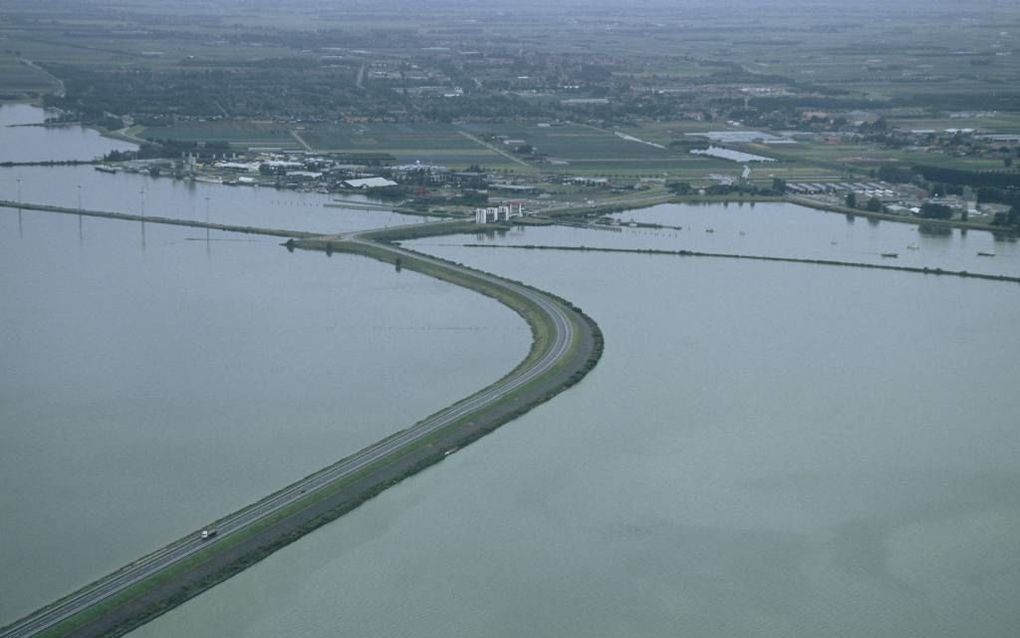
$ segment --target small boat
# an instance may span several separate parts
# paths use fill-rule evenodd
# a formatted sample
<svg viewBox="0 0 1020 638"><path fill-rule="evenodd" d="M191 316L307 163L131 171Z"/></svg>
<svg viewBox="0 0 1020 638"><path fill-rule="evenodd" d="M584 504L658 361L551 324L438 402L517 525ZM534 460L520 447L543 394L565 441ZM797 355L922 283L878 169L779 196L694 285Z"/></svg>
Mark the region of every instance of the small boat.
<svg viewBox="0 0 1020 638"><path fill-rule="evenodd" d="M706 228L705 231L707 233L713 233L715 232L713 228Z"/></svg>
<svg viewBox="0 0 1020 638"><path fill-rule="evenodd" d="M911 250L917 250L919 249L919 245L915 243L912 243L908 245L907 248Z"/></svg>
<svg viewBox="0 0 1020 638"><path fill-rule="evenodd" d="M976 254L979 256L988 257L995 257L996 253L995 252L987 251L980 251Z"/></svg>
<svg viewBox="0 0 1020 638"><path fill-rule="evenodd" d="M881 253L881 257L886 258L898 258L898 253L888 252L884 252L886 253Z"/></svg>
<svg viewBox="0 0 1020 638"><path fill-rule="evenodd" d="M100 172L113 174L118 173L119 169L115 167L104 165L98 165L94 167L95 170Z"/></svg>

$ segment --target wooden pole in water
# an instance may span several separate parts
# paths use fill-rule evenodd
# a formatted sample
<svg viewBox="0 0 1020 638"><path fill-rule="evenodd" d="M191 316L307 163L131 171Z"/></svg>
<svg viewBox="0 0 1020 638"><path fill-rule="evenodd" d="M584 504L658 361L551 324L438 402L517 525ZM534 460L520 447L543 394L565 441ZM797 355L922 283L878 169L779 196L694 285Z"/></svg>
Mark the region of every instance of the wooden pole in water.
<svg viewBox="0 0 1020 638"><path fill-rule="evenodd" d="M77 183L77 206L79 213L79 240L81 241L83 238L83 228L82 201L82 185Z"/></svg>

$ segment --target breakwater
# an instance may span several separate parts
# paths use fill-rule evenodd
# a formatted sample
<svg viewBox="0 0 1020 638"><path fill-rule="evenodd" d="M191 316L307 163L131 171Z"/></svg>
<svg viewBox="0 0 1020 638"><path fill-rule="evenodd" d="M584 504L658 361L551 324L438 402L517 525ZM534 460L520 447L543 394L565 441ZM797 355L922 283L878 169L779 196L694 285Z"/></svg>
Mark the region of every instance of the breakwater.
<svg viewBox="0 0 1020 638"><path fill-rule="evenodd" d="M739 253L721 253L681 250L675 251L652 249L600 248L581 246L545 245L522 245L518 246L465 243L463 247L474 248L511 249L522 250L544 250L652 255L680 257L698 257L803 264L915 273L919 274L951 276L1005 282L1020 283L1020 277L949 270L938 268L903 266L832 260L738 254Z"/></svg>

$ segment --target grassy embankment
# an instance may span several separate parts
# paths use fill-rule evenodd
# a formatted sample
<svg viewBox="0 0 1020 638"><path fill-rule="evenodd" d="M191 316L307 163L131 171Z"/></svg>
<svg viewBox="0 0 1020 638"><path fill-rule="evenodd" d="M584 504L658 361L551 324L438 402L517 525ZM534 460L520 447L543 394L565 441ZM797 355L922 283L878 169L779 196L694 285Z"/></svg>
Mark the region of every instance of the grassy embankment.
<svg viewBox="0 0 1020 638"><path fill-rule="evenodd" d="M955 228L986 231L1006 235L1015 234L1016 231L1007 227L997 226L983 222L935 219L899 215L863 210L833 203L824 202L810 198L793 196L787 196L784 200L794 204L827 212L843 213L843 214L915 225L934 226L946 228Z"/></svg>
<svg viewBox="0 0 1020 638"><path fill-rule="evenodd" d="M940 268L901 266L832 260L769 256L732 253L718 253L684 250L674 251L655 249L643 249L605 248L581 246L515 245L470 244L462 244L469 248L484 248L526 250L546 250L570 252L598 252L602 253L714 258L829 266L901 272L941 276L951 276L1001 282L1020 283L1020 277L1004 275L995 275L948 270Z"/></svg>

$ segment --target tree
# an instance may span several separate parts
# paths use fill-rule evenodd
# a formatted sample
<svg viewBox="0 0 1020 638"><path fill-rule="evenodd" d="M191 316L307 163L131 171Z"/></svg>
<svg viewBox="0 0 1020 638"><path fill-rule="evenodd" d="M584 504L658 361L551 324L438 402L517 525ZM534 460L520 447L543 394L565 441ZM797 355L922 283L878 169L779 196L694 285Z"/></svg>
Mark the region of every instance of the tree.
<svg viewBox="0 0 1020 638"><path fill-rule="evenodd" d="M848 192L845 198L845 202L846 206L852 208L856 208L857 201L856 200L856 194L852 191Z"/></svg>
<svg viewBox="0 0 1020 638"><path fill-rule="evenodd" d="M882 212L883 208L882 202L878 198L873 196L868 201L866 205L866 210L873 212Z"/></svg>
<svg viewBox="0 0 1020 638"><path fill-rule="evenodd" d="M953 209L947 205L930 202L926 202L921 207L920 217L932 219L950 219L953 214Z"/></svg>
<svg viewBox="0 0 1020 638"><path fill-rule="evenodd" d="M686 195L692 191L690 184L686 182L671 181L666 184L668 190L675 195Z"/></svg>
<svg viewBox="0 0 1020 638"><path fill-rule="evenodd" d="M781 195L786 193L787 189L787 184L785 180L780 178L773 178L772 185L772 190L776 193Z"/></svg>
<svg viewBox="0 0 1020 638"><path fill-rule="evenodd" d="M908 183L914 181L916 176L914 172L907 168L888 165L883 165L876 171L876 177L881 180L893 183Z"/></svg>

